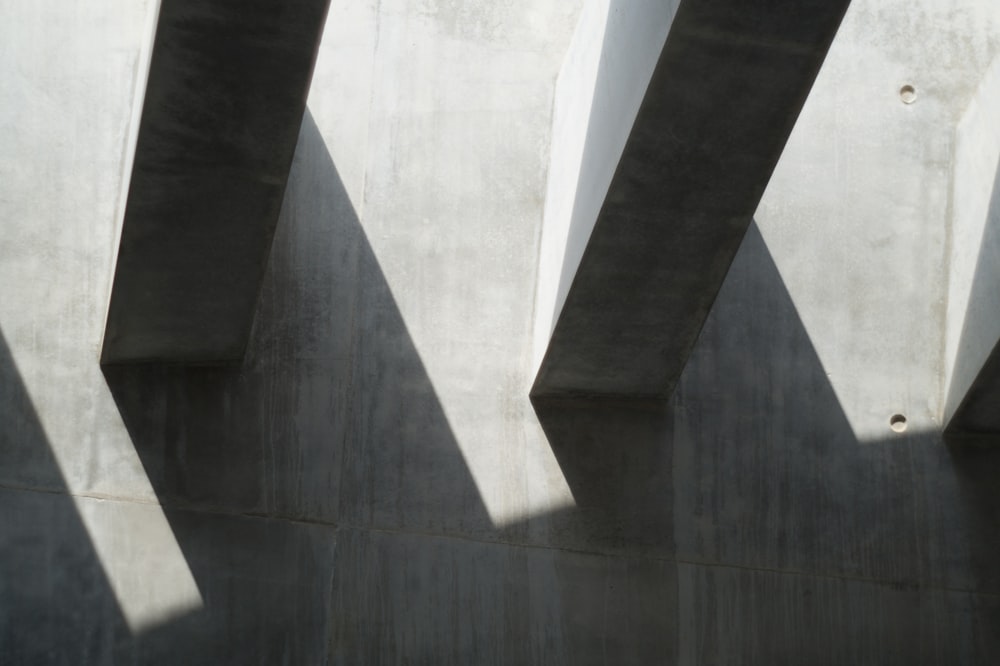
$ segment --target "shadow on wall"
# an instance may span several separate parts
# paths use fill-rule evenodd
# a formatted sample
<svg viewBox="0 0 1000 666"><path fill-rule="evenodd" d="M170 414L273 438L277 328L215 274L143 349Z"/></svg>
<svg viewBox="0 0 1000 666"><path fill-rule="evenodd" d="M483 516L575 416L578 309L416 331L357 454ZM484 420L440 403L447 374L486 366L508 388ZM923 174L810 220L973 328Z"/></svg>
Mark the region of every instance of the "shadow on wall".
<svg viewBox="0 0 1000 666"><path fill-rule="evenodd" d="M185 645L185 663L320 663L329 656L330 598L337 527L489 532L492 526L420 360L315 123L306 112L247 356L242 367L108 366L104 373L147 473L163 506L193 510L166 512L204 599L206 609L136 639L140 661L168 662L180 642ZM336 548L339 562L351 561L347 541Z"/></svg>
<svg viewBox="0 0 1000 666"><path fill-rule="evenodd" d="M994 564L1000 543L1000 452L948 449L937 433L895 434L887 428L884 440L857 441L757 226L751 225L698 341L670 406L626 401L534 401L537 414L582 513L595 503L605 510L618 505L622 542L636 546L666 546L666 557L678 563L677 599L670 612L679 620L674 649L679 663L864 663L918 663L928 654L947 655L942 663L1000 653L991 625L1000 613L990 596L1000 592L1000 572ZM648 544L647 527L669 528L670 544ZM664 460L669 469L666 478L655 471Z"/></svg>
<svg viewBox="0 0 1000 666"><path fill-rule="evenodd" d="M90 539L67 487L4 339L0 335L0 465L22 471L26 487L0 487L0 662L7 664L62 664L101 663L107 656L107 648L129 631Z"/></svg>
<svg viewBox="0 0 1000 666"><path fill-rule="evenodd" d="M549 533L557 534L562 545L601 552L616 551L671 557L673 553L673 490L672 485L673 411L667 402L650 400L574 399L533 398L532 402L538 419L573 496L575 507L531 518L546 527Z"/></svg>
<svg viewBox="0 0 1000 666"><path fill-rule="evenodd" d="M407 658L420 663L588 663L596 658L594 640L622 655L661 653L670 596L657 603L630 598L624 587L609 599L603 576L590 572L617 565L585 556L523 548L533 529L567 533L564 542L626 544L619 521L634 509L619 500L610 512L596 497L586 514L563 513L498 528L492 522L314 120L306 113L247 357L242 367L106 366L107 382L204 599L205 609L137 637L122 650L142 663L170 662L183 644L184 663L397 663ZM607 628L583 640L575 624L586 617L587 626ZM672 567L658 563L644 565L672 584ZM603 618L608 603L622 610L613 621ZM639 590L646 580L633 565L632 584ZM653 510L662 513L670 503L655 503Z"/></svg>
<svg viewBox="0 0 1000 666"><path fill-rule="evenodd" d="M13 417L0 421L0 454L5 465L36 470L38 489L0 489L5 508L0 536L0 657L10 664L285 663L396 663L405 658L424 663L538 662L587 664L604 650L623 655L663 653L664 630L672 625L669 594L655 604L637 597L651 575L671 587L673 567L655 562L623 565L581 554L524 548L530 524L494 528L314 122L306 115L248 357L242 367L107 366L104 375L204 601L204 608L132 636L128 629L6 348L0 349L0 402ZM608 569L631 581L613 593L605 587ZM599 508L592 513L606 530L617 529ZM577 525L563 513L548 530ZM580 636L578 623L605 629Z"/></svg>
<svg viewBox="0 0 1000 666"><path fill-rule="evenodd" d="M956 444L965 443L1000 445L1000 317L1000 164L997 164L988 211L963 324L953 375L959 382L953 379L946 402L949 406L958 403L952 422L948 424L947 437ZM973 376L971 387L964 396L955 394L956 390L964 390ZM984 360L983 351L993 349Z"/></svg>
<svg viewBox="0 0 1000 666"><path fill-rule="evenodd" d="M421 520L425 527L488 530L491 526L432 387L314 121L306 113L247 355L242 367L108 366L104 372L159 498L169 505L223 508L229 512L333 524L366 525L374 521L388 528ZM450 524L437 525L434 517L450 515ZM406 504L390 496L413 495Z"/></svg>
<svg viewBox="0 0 1000 666"><path fill-rule="evenodd" d="M676 557L680 560L702 562L738 562L745 566L846 576L907 586L973 591L990 594L1000 593L1000 573L994 563L1000 524L1000 497L994 480L1000 477L1000 451L980 453L946 447L938 432L901 434L891 432L887 413L885 439L857 441L757 226L751 225L685 370L676 395L673 465ZM941 645L949 645L947 635L941 634Z"/></svg>
<svg viewBox="0 0 1000 666"><path fill-rule="evenodd" d="M936 436L893 436L880 443L857 443L759 233L751 227L682 378L674 404L562 403L535 406L578 507L537 516L498 531L493 525L313 119L306 115L247 359L241 368L107 367L105 376L204 600L204 609L130 637L6 350L0 350L0 397L16 416L0 422L2 463L38 468L40 493L0 490L6 502L0 544L0 653L5 663L225 664L324 663L606 663L759 661L915 663L924 654L1000 654L981 600L968 590L1000 595L1000 574L994 565L1000 531L999 455L949 453ZM37 577L38 561L54 562Z"/></svg>

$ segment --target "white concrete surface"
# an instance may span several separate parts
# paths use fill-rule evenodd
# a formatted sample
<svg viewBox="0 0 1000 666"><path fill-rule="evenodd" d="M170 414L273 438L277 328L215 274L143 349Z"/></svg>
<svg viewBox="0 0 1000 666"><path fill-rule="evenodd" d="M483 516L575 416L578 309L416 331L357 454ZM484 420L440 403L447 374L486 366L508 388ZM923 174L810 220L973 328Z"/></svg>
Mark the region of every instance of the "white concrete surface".
<svg viewBox="0 0 1000 666"><path fill-rule="evenodd" d="M941 427L946 376L945 350L951 255L952 210L961 211L951 176L957 128L1000 48L1000 14L994 2L873 3L853 2L755 216L793 301L854 432L861 441L880 440L889 432L889 418L899 412L907 417L909 431L933 431ZM900 100L900 89L911 84L918 94L911 105ZM977 191L976 199L990 194Z"/></svg>
<svg viewBox="0 0 1000 666"><path fill-rule="evenodd" d="M238 370L140 369L106 380L97 364L114 256L135 89L152 2L13 0L0 10L0 272L0 662L33 664L516 663L816 663L996 663L1000 576L995 565L1000 519L997 457L947 451L938 435L945 388L949 263L957 169L974 167L985 182L990 141L972 142L984 162L954 162L956 130L1000 51L1000 12L989 0L855 0L761 207L672 401L666 405L568 407L541 426L526 394L533 376L543 218L556 181L581 175L551 172L550 146L573 147L569 135L552 136L558 77L581 14L596 20L609 2L398 0L333 2L246 365ZM975 188L966 213L977 225L985 192ZM633 96L637 80L614 80L607 92ZM907 434L888 431L895 411L911 419ZM642 24L651 40L670 14L663 4L661 19ZM914 104L898 98L903 84L916 86ZM620 14L621 31L639 15ZM608 105L607 123L624 122Z"/></svg>
<svg viewBox="0 0 1000 666"><path fill-rule="evenodd" d="M0 83L0 146L0 199L5 232L0 248L0 281L5 285L0 307L0 326L58 468L51 478L66 484L129 626L138 632L174 615L201 608L202 598L96 364L126 172L132 141L136 89L141 89L157 2L109 3L94 7L14 2L0 23L1 58L11 72ZM121 498L143 503L133 508L107 515L83 499L89 497ZM5 465L0 484L35 486L18 465ZM137 544L149 557L134 557L124 543Z"/></svg>

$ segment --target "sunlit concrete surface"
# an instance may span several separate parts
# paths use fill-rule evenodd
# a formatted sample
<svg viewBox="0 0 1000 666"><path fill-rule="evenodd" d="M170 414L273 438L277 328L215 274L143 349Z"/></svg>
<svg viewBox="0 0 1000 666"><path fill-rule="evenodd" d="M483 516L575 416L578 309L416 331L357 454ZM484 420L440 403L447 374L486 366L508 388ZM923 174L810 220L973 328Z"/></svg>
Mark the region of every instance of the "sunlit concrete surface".
<svg viewBox="0 0 1000 666"><path fill-rule="evenodd" d="M988 70L1000 51L1000 11L990 2L880 3L853 2L757 211L756 219L854 433L862 442L887 437L891 415L904 414L910 431L940 431L960 327L978 253L978 239L965 241L966 226L983 225L993 183L993 166L976 166L962 155L970 150L990 152L996 128L988 111L979 122L984 129L973 138L962 130L971 123L966 114L989 81ZM913 87L913 97L907 99L906 86Z"/></svg>
<svg viewBox="0 0 1000 666"><path fill-rule="evenodd" d="M0 664L144 664L645 664L649 663L990 664L1000 661L999 458L992 449L946 446L941 437L947 342L947 231L953 224L956 134L1000 49L997 9L985 1L854 2L670 400L568 400L537 406L530 401L541 248L559 78L587 2L376 0L332 2L244 361L239 366L98 365L112 276L132 119L151 4L90 0L0 5L0 195ZM888 427L896 412L908 417L904 433ZM899 90L909 83L917 95L906 104Z"/></svg>
<svg viewBox="0 0 1000 666"><path fill-rule="evenodd" d="M125 620L134 635L203 609L204 602L193 576L162 509L155 503L120 502L76 496L74 501Z"/></svg>
<svg viewBox="0 0 1000 666"><path fill-rule="evenodd" d="M94 360L100 338L101 280L109 266L101 257L108 249L121 180L115 165L120 163L129 117L154 3L131 3L128 7L109 4L83 16L65 15L55 7L15 4L12 20L3 22L4 62L12 64L13 76L4 77L4 117L0 122L6 153L2 165L5 240L0 255L0 272L5 286L0 304L0 354L7 397L21 393L17 405L5 400L2 412L7 423L0 439L4 459L2 486L19 487L30 493L67 492L127 625L135 633L201 607L202 598ZM51 194L33 202L31 181L36 179ZM50 157L27 163L18 156L41 151ZM37 561L38 567L61 567L57 559ZM12 427L19 417L29 419L30 429ZM33 576L30 570L4 574ZM81 31L95 42L81 40Z"/></svg>
<svg viewBox="0 0 1000 666"><path fill-rule="evenodd" d="M1000 357L997 350L1000 343L1000 190L1000 124L996 119L1000 109L1000 56L994 58L956 129L953 183L945 368L946 386L943 421L948 431L962 437L974 437L1000 444Z"/></svg>
<svg viewBox="0 0 1000 666"><path fill-rule="evenodd" d="M4 349L3 379L23 391L20 411L33 420L32 432L20 431L16 441L5 437L3 443L6 453L48 447L52 458L34 452L16 472L26 473L42 481L35 486L30 479L17 480L24 491L34 493L65 492L69 495L128 628L136 634L203 607L201 594L120 418L114 417L114 402L98 371L77 378L98 389L89 398L101 406L91 406L107 415L100 441L94 443L89 432L78 432L64 416L75 411L71 401L80 399L78 385L68 386L67 390L51 391L57 381L46 372L52 365L24 355L19 363L17 356ZM94 457L83 469L73 452L81 446L94 445ZM29 395L49 395L49 401L39 410L30 401ZM114 475L129 481L114 483ZM22 376L19 365L28 369Z"/></svg>
<svg viewBox="0 0 1000 666"><path fill-rule="evenodd" d="M331 166L347 184L363 166L364 196L362 225L373 258L405 326L397 335L408 337L440 406L442 421L472 478L490 522L479 528L522 520L536 511L572 502L566 484L556 473L552 485L531 483L525 473L529 461L556 463L532 421L531 406L523 397L530 380L522 364L530 350L532 291L523 291L534 274L537 257L535 242L544 190L553 84L570 40L578 7L571 4L525 2L494 7L480 6L423 8L384 4L380 12L370 107L356 111L369 114L364 165L341 160L335 137L328 141ZM399 479L415 490L447 472L434 457L404 450ZM336 100L326 107L315 96L309 105L317 127L326 134L342 135L334 120ZM386 335L391 328L378 319L363 326L371 337ZM400 370L381 369L375 358L364 360L390 384ZM387 396L406 389L388 386L375 393ZM421 491L410 498L416 507L428 501ZM323 94L323 79L318 78L312 93ZM386 404L385 419L398 419ZM336 36L326 35L323 45L335 43ZM375 423L376 434L387 427ZM389 498L375 497L377 506ZM479 276L473 285L467 275Z"/></svg>

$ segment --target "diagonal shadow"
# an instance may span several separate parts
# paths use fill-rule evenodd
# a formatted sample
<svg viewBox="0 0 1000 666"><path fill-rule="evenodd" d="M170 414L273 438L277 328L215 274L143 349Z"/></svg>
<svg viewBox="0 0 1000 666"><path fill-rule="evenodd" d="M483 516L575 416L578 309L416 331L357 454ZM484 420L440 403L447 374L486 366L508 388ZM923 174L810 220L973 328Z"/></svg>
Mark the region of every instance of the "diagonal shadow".
<svg viewBox="0 0 1000 666"><path fill-rule="evenodd" d="M103 663L109 656L112 644L130 632L84 525L68 489L5 341L0 334L0 405L4 406L0 422L0 463L8 470L17 470L20 487L0 486L0 608L0 654L5 664L58 664Z"/></svg>
<svg viewBox="0 0 1000 666"><path fill-rule="evenodd" d="M671 404L559 403L537 406L539 418L578 505L576 509L532 516L502 532L494 527L314 121L306 116L247 360L241 368L107 367L104 373L205 603L203 609L130 638L69 497L51 455L6 349L0 356L0 396L16 415L0 424L4 459L38 469L47 509L16 508L36 500L11 492L0 554L4 657L27 663L151 663L400 663L604 663L604 654L637 664L653 655L670 657L708 629L678 633L679 620L692 617L691 599L723 603L715 588L679 594L689 582L675 561L856 576L913 588L927 582L1000 593L994 560L1000 503L994 484L1000 456L947 451L935 435L890 437L876 445L857 443L758 230L751 227ZM30 563L49 556L71 564L50 569L51 581L20 577ZM743 596L752 612L770 600ZM618 559L593 555L611 550L629 555ZM824 604L807 607L823 618ZM54 539L50 526L65 527Z"/></svg>
<svg viewBox="0 0 1000 666"><path fill-rule="evenodd" d="M945 404L959 403L951 423L947 424L944 435L948 448L934 447L926 452L928 468L944 471L936 475L927 474L924 479L928 501L933 503L935 527L947 534L946 543L957 545L960 553L975 564L959 578L959 584L970 589L1000 590L1000 568L993 564L1000 549L1000 494L997 483L1000 476L1000 411L1000 301L1000 163L995 171L983 236L981 240L952 378L976 377L965 396L954 395L956 383L953 379ZM944 550L938 556L947 560L956 559L953 548ZM939 497L957 497L956 503L934 502ZM993 349L984 360L983 351Z"/></svg>
<svg viewBox="0 0 1000 666"><path fill-rule="evenodd" d="M991 593L1000 592L1000 576L994 563L1000 532L1000 496L993 481L1000 472L1000 453L948 449L938 433L893 434L887 427L884 440L858 442L756 224L751 225L683 374L672 404L653 405L626 401L535 401L536 412L581 512L604 511L630 548L646 547L682 562L851 577L917 588L928 585Z"/></svg>
<svg viewBox="0 0 1000 666"><path fill-rule="evenodd" d="M657 415L654 406L616 401L535 403L535 409L571 490L584 513L592 504L615 512L621 534L628 534L629 551L649 544L649 516L668 534L660 544L677 565L675 597L661 613L679 623L667 649L647 654L673 655L678 663L908 663L973 661L997 652L990 628L995 623L1000 572L995 563L1000 543L1000 451L946 446L938 432L903 434L889 433L875 441L858 442L756 224L751 225L683 374L672 403Z"/></svg>
<svg viewBox="0 0 1000 666"><path fill-rule="evenodd" d="M685 374L676 417L683 427L675 433L675 516L690 511L697 519L678 529L678 557L717 559L881 580L914 587L928 585L991 593L1000 592L1000 579L994 563L996 535L1000 529L1000 493L986 479L1000 471L1000 454L948 449L940 432L892 433L887 425L885 438L857 441L787 290L756 226L752 226ZM690 481L680 490L681 479Z"/></svg>
<svg viewBox="0 0 1000 666"><path fill-rule="evenodd" d="M1000 464L996 455L971 459L942 447L937 435L895 436L859 446L759 231L751 226L671 404L536 403L540 420L578 507L529 517L500 533L491 520L313 119L306 117L247 362L240 368L125 367L105 370L114 395L205 600L205 609L142 635L126 647L139 661L168 662L181 641L189 663L254 663L310 661L395 663L401 659L478 663L502 653L511 662L589 663L606 648L619 655L669 655L689 640L671 628L690 611L672 586L686 584L670 561L850 576L911 588L931 583L987 592L1000 592L994 561L1000 499L987 481ZM534 641L496 642L496 636L544 636L539 621L570 633L602 622L595 614L608 600L589 556L511 547L522 540L572 549L665 557L637 565L618 605L620 621L586 640L556 641L540 654ZM655 582L664 593L654 605L642 590ZM427 541L423 532L462 538ZM507 541L499 550L483 542Z"/></svg>
<svg viewBox="0 0 1000 666"><path fill-rule="evenodd" d="M441 528L481 529L490 522L433 389L311 115L305 117L280 232L276 238L247 357L241 367L205 367L144 365L105 366L105 375L157 493L166 504L329 523L376 524L388 528L405 524ZM450 524L436 524L433 515L450 515Z"/></svg>
<svg viewBox="0 0 1000 666"><path fill-rule="evenodd" d="M199 367L156 365L104 366L105 376L134 444L205 600L205 609L138 637L129 652L151 662L166 660L181 639L186 644L187 663L318 663L325 658L330 620L328 595L336 526L490 534L495 530L314 120L306 112L247 356L241 367ZM302 608L326 608L326 614L303 613Z"/></svg>
<svg viewBox="0 0 1000 666"><path fill-rule="evenodd" d="M994 177L988 211L959 342L958 352L946 402L949 407L957 404L952 421L947 426L946 435L950 441L993 445L1000 442L1000 313L1000 164L998 164ZM964 396L956 393L969 387Z"/></svg>
<svg viewBox="0 0 1000 666"><path fill-rule="evenodd" d="M678 385L674 458L675 504L678 557L701 562L739 562L746 566L914 581L920 576L910 559L917 551L912 489L904 477L912 457L904 446L860 446L757 225L751 224Z"/></svg>
<svg viewBox="0 0 1000 666"><path fill-rule="evenodd" d="M602 551L615 550L672 556L674 549L672 458L674 415L670 405L662 401L640 400L536 398L532 400L536 415L572 494L575 506L531 518L564 542L580 548Z"/></svg>
<svg viewBox="0 0 1000 666"><path fill-rule="evenodd" d="M647 630L649 603L636 604L625 587L614 601L623 611L614 622L601 617L609 601L602 577L588 574L596 565L592 556L527 549L518 544L559 539L561 547L620 548L643 536L636 526L622 531L622 523L643 495L615 504L613 485L593 490L582 510L556 512L505 526L494 526L314 120L306 113L248 354L242 367L106 366L105 376L145 468L205 601L203 609L136 637L119 652L143 663L169 662L178 644L184 644L185 663L357 663L360 654L370 663L487 663L502 658L513 663L591 663L596 639L624 654L663 644L669 634ZM583 616L608 631L587 641L559 641L540 652L528 637L545 632L569 632ZM669 618L669 597L656 605L658 623ZM665 504L658 501L645 526L662 518ZM650 546L662 548L663 530L656 524ZM650 564L660 578L671 568ZM526 640L498 640L500 635L519 636ZM650 414L659 423L661 409Z"/></svg>
<svg viewBox="0 0 1000 666"><path fill-rule="evenodd" d="M676 402L673 463L677 558L860 577L915 587L927 585L991 593L1000 592L1000 577L994 563L1000 524L1000 494L989 480L1000 473L1000 453L949 449L938 432L892 433L886 420L886 437L873 440L857 440L757 226L752 224L683 376Z"/></svg>

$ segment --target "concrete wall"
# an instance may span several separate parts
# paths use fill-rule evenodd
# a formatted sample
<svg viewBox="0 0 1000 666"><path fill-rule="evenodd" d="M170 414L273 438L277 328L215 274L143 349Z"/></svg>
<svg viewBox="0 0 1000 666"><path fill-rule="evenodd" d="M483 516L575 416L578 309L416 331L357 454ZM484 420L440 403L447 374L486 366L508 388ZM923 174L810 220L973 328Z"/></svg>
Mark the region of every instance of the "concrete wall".
<svg viewBox="0 0 1000 666"><path fill-rule="evenodd" d="M997 452L945 448L940 439L954 130L1000 48L997 11L990 2L854 2L671 403L563 403L536 414L529 401L535 298L556 85L583 4L560 2L333 2L247 358L241 368L125 367L102 373L97 361L112 269L133 106L152 3L14 1L0 15L0 201L0 664L473 664L820 663L857 664L991 664L1000 660L1000 496ZM888 431L888 416L899 410L910 419L904 435ZM898 99L904 82L918 89L913 105Z"/></svg>
<svg viewBox="0 0 1000 666"><path fill-rule="evenodd" d="M953 189L956 160L956 131L997 53L997 10L990 2L880 3L853 2L759 209L756 218L853 431L863 442L884 438L891 414L905 414L910 430L933 432L942 425L946 384L945 336L952 268L952 225L968 190ZM900 95L904 85L914 87L916 99L907 105ZM971 182L962 185L986 197Z"/></svg>

